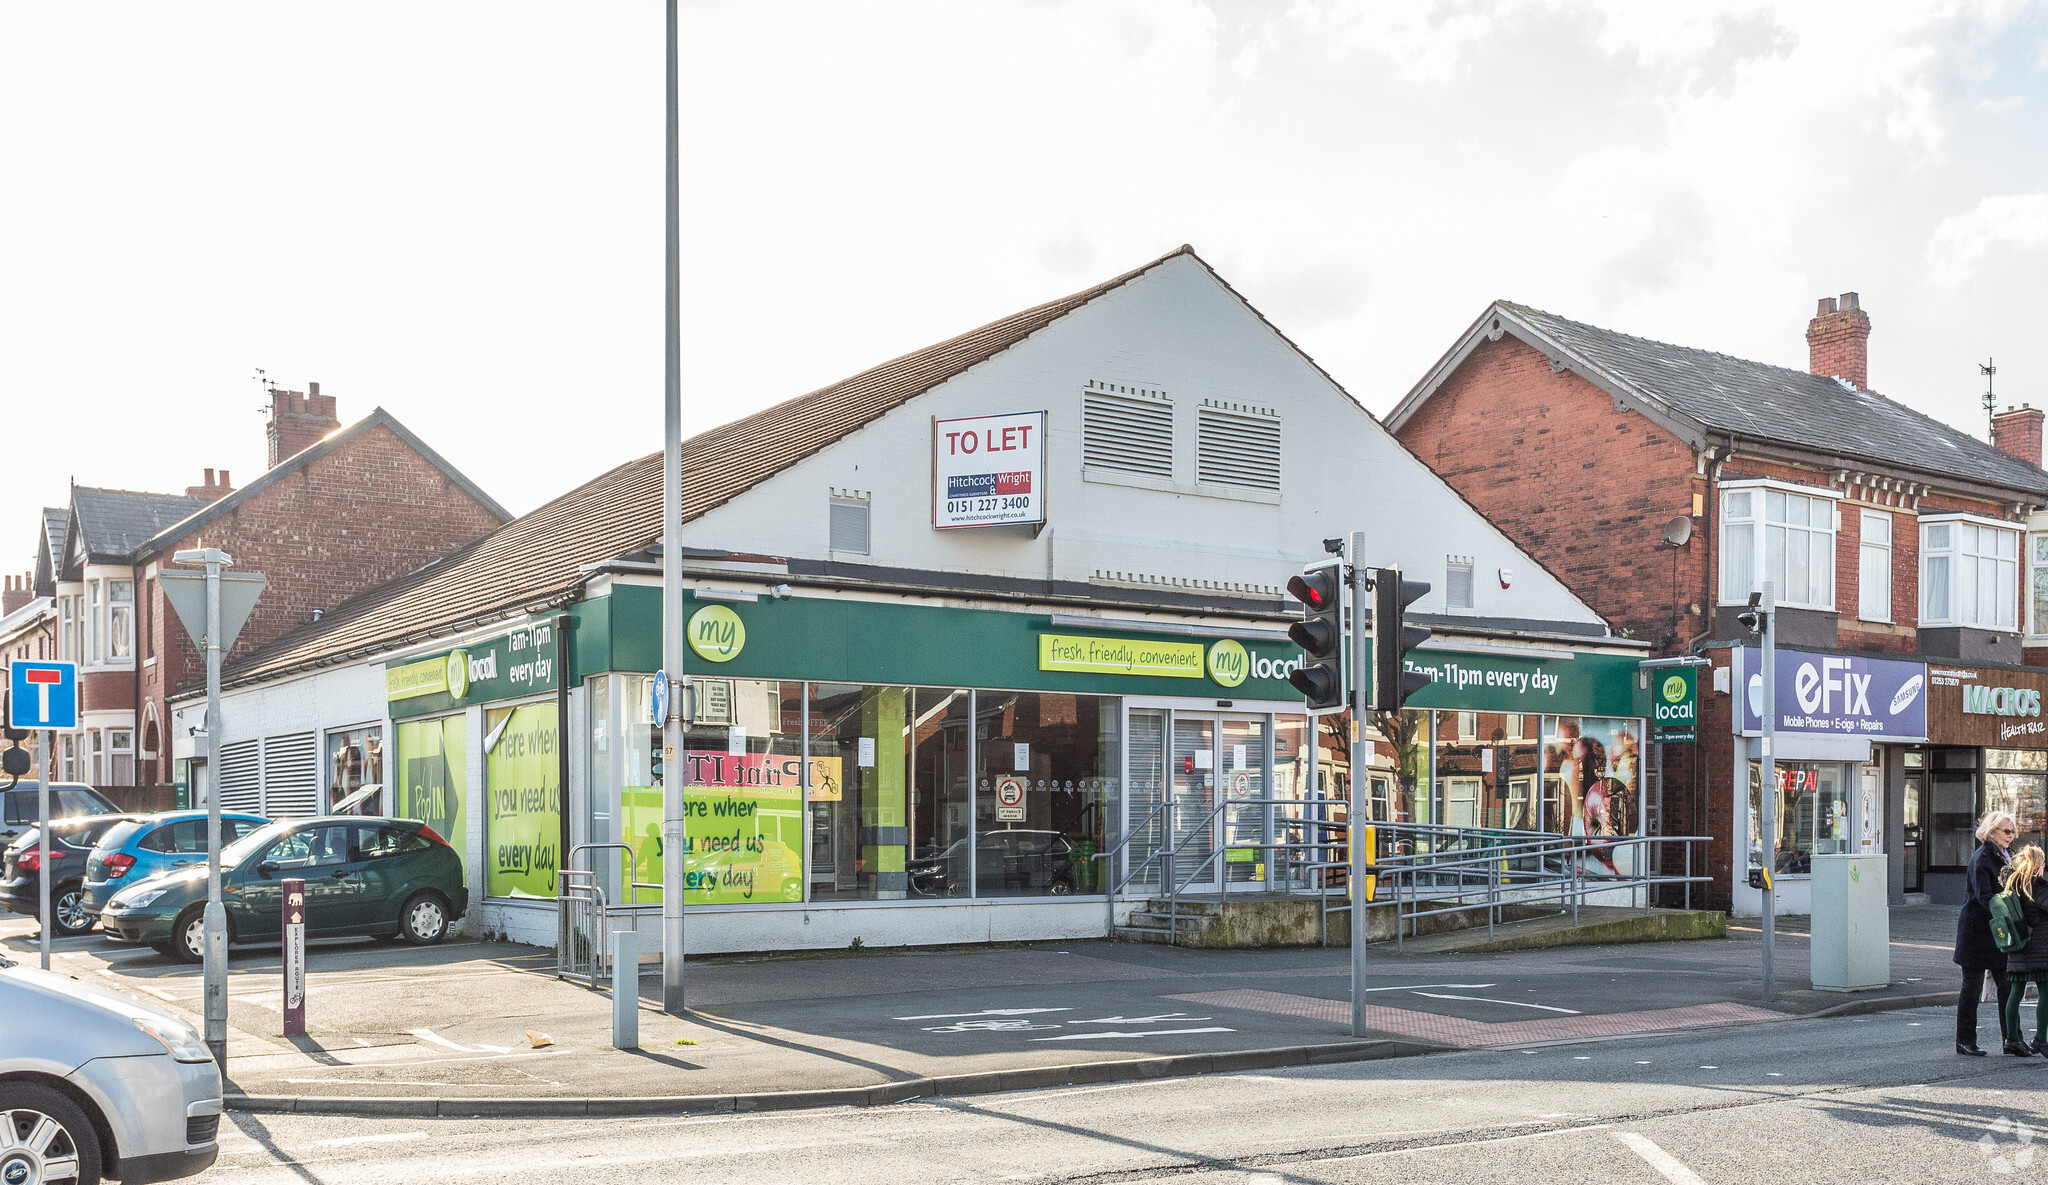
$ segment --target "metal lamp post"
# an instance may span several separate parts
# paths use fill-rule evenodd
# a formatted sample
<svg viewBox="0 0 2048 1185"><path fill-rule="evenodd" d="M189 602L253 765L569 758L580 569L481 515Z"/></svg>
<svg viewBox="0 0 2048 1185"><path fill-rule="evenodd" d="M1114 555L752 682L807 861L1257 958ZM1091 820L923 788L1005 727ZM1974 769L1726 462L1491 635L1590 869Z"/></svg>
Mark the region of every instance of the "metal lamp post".
<svg viewBox="0 0 2048 1185"><path fill-rule="evenodd" d="M683 678L684 626L680 564L682 509L680 346L678 22L677 0L666 0L666 225L663 531L663 665L674 686L661 725L663 753L662 996L664 1012L680 1016L686 1008L684 974L686 856L687 846L683 787L687 775L682 718L690 694Z"/></svg>
<svg viewBox="0 0 2048 1185"><path fill-rule="evenodd" d="M1767 1003L1774 1000L1773 955L1775 926L1774 885L1776 845L1776 790L1774 747L1776 713L1775 704L1775 582L1764 581L1759 608L1763 620L1761 661L1762 701L1760 824L1763 832L1762 945L1761 965L1762 1000Z"/></svg>

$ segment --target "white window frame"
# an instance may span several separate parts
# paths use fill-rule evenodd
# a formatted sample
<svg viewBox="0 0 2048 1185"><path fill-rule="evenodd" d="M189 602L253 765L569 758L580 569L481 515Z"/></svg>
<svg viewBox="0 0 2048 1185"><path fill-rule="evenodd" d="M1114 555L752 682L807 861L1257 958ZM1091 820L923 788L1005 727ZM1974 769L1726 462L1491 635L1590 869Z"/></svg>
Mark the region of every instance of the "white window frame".
<svg viewBox="0 0 2048 1185"><path fill-rule="evenodd" d="M2035 590L2039 586L2044 594L2048 594L2048 533L2029 533L2024 541L2029 559L2027 584L2024 590L2028 607L2028 633L2030 638L2048 637L2048 613L2040 613Z"/></svg>
<svg viewBox="0 0 2048 1185"><path fill-rule="evenodd" d="M108 661L113 662L133 663L134 659L135 609L135 586L132 580L113 579L106 582L108 630ZM116 590L124 584L127 588L127 600L115 600Z"/></svg>
<svg viewBox="0 0 2048 1185"><path fill-rule="evenodd" d="M1925 628L1952 627L2019 632L2018 599L2021 592L2019 576L2022 559L2018 549L2026 544L2024 528L2020 524L1965 513L1920 516L1920 627ZM1991 624L1969 619L1960 610L1960 588L1964 558L1980 563L1991 562L1995 573L1999 565L2012 564L2010 579L2005 581L2013 595L2013 616L2007 621ZM1997 531L2015 538L2015 553L2010 559L1961 551L1959 524ZM1928 576L1929 560L1947 558L1946 616L1936 617L1928 612L1928 596L1934 583ZM1949 526L1949 546L1941 549L1929 545L1930 528Z"/></svg>
<svg viewBox="0 0 2048 1185"><path fill-rule="evenodd" d="M1824 600L1810 599L1802 601L1790 599L1784 586L1775 589L1777 605L1784 608L1835 611L1839 575L1836 571L1835 549L1839 533L1841 514L1838 493L1832 490L1771 479L1721 482L1717 495L1719 502L1717 509L1722 560L1716 579L1720 605L1745 605L1752 592L1759 591L1767 576L1768 532L1764 500L1770 491L1826 503L1829 508L1825 547L1815 551L1809 543L1809 584L1813 583L1815 557L1825 555ZM1728 588L1729 525L1751 525L1750 568L1753 587L1739 590ZM1730 494L1748 494L1751 513L1732 519L1729 513ZM1822 533L1822 528L1808 526L1795 528L1779 524L1781 530L1799 530L1809 535Z"/></svg>
<svg viewBox="0 0 2048 1185"><path fill-rule="evenodd" d="M1892 569L1897 524L1892 514L1884 511L1861 510L1859 521L1858 554L1858 619L1865 621L1888 623L1893 622L1894 588ZM1881 610L1873 609L1870 582L1866 580L1866 557L1881 554L1883 581L1883 601ZM1880 544L1871 542L1871 525L1875 521L1884 522L1886 531L1886 541Z"/></svg>
<svg viewBox="0 0 2048 1185"><path fill-rule="evenodd" d="M1445 608L1447 612L1474 612L1476 608L1476 567L1473 558L1469 556L1449 555L1446 560L1445 593ZM1460 602L1454 599L1453 591L1459 575L1463 577L1464 600Z"/></svg>
<svg viewBox="0 0 2048 1185"><path fill-rule="evenodd" d="M86 604L82 615L86 622L86 661L93 665L103 664L105 655L104 632L104 594L101 580L94 579L86 582Z"/></svg>

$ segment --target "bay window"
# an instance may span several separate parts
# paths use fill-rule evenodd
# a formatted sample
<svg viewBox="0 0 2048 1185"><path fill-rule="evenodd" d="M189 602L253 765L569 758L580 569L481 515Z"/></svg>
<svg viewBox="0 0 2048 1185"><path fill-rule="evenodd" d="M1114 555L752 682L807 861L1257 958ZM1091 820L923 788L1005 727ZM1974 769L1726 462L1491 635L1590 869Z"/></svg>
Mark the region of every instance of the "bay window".
<svg viewBox="0 0 2048 1185"><path fill-rule="evenodd" d="M94 663L105 661L105 649L103 638L102 603L102 581L89 581L87 585L87 604L84 616L87 639L87 660Z"/></svg>
<svg viewBox="0 0 2048 1185"><path fill-rule="evenodd" d="M1831 496L1805 494L1773 486L1758 485L1724 489L1722 500L1722 548L1721 603L1742 604L1767 581L1774 582L1777 603L1784 607L1831 610L1835 607L1834 578L1835 504Z"/></svg>
<svg viewBox="0 0 2048 1185"><path fill-rule="evenodd" d="M2020 533L2016 528L1961 516L1921 519L1921 626L1972 626L1988 629L2014 631L2018 630L2018 557Z"/></svg>
<svg viewBox="0 0 2048 1185"><path fill-rule="evenodd" d="M2036 636L2048 635L2048 534L2029 535L2030 561L2029 588L2029 633Z"/></svg>
<svg viewBox="0 0 2048 1185"><path fill-rule="evenodd" d="M126 659L132 656L134 617L134 586L132 581L115 580L107 582L108 596L108 658L113 659Z"/></svg>

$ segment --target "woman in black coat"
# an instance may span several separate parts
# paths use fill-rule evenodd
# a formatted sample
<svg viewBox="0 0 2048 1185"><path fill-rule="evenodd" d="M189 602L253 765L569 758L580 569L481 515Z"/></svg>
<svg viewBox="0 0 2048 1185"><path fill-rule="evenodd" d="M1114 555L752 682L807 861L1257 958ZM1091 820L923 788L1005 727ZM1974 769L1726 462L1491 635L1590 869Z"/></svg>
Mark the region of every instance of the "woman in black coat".
<svg viewBox="0 0 2048 1185"><path fill-rule="evenodd" d="M2048 880L2044 880L2044 853L2038 845L2029 845L2014 857L2003 875L2003 883L2017 895L2029 937L2024 949L2007 954L2009 989L2003 1012L2003 1023L2008 1039L2007 1052L2023 1055L2029 1051L2048 1058L2048 909ZM2019 1013L2028 983L2036 986L2037 1004L2033 1041L2030 1046L2014 1049L2021 1032Z"/></svg>
<svg viewBox="0 0 2048 1185"><path fill-rule="evenodd" d="M2000 890L2000 875L2009 861L2007 851L2016 833L2016 819L2010 812L1994 811L1985 815L1974 833L1981 843L1969 860L1966 878L1966 898L1959 915L1953 959L1962 969L1962 987L1958 1003L1956 1053L1983 1057L1986 1052L1977 1045L1977 1017L1986 975L1991 977L1997 992L1998 1013L2006 1052L2024 1056L2029 1051L2019 1042L2017 1029L2005 1024L2006 1005L2010 992L2005 953L1997 949L1990 932L1989 902Z"/></svg>

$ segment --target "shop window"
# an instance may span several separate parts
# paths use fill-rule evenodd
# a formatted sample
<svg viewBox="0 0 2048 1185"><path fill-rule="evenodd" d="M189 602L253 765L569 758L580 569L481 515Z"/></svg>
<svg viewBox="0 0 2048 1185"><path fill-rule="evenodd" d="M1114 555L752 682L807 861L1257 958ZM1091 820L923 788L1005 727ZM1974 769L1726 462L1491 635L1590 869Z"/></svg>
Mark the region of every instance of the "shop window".
<svg viewBox="0 0 2048 1185"><path fill-rule="evenodd" d="M2003 810L2013 813L2017 821L2015 844L2042 843L2048 830L2048 750L1987 749L1984 753L1984 811Z"/></svg>
<svg viewBox="0 0 2048 1185"><path fill-rule="evenodd" d="M974 864L971 836L973 801L973 769L971 763L971 693L964 689L916 688L911 693L905 792L910 851L907 867L909 892L916 897L954 897L971 895Z"/></svg>
<svg viewBox="0 0 2048 1185"><path fill-rule="evenodd" d="M1848 790L1841 765L1831 763L1776 762L1773 875L1806 876L1812 872L1812 856L1850 853ZM1750 762L1750 843L1748 867L1762 866L1762 763ZM1937 781L1937 805L1941 796Z"/></svg>
<svg viewBox="0 0 2048 1185"><path fill-rule="evenodd" d="M552 899L557 895L562 810L559 747L559 709L554 700L485 709L484 730L486 895L493 897Z"/></svg>
<svg viewBox="0 0 2048 1185"><path fill-rule="evenodd" d="M328 732L326 739L327 795L323 810L333 814L338 803L361 790L366 785L385 785L381 726L367 726L348 730ZM384 815L386 794L376 794L353 807L350 813L362 815Z"/></svg>
<svg viewBox="0 0 2048 1185"><path fill-rule="evenodd" d="M871 551L871 507L867 496L848 492L834 492L828 503L828 542L830 551L867 556Z"/></svg>
<svg viewBox="0 0 2048 1185"><path fill-rule="evenodd" d="M1544 797L1541 826L1548 832L1573 836L1631 836L1640 834L1641 722L1637 719L1563 716L1544 718ZM1597 852L1588 859L1589 871L1632 874L1638 854L1632 848Z"/></svg>
<svg viewBox="0 0 2048 1185"><path fill-rule="evenodd" d="M404 720L395 725L396 754L393 771L396 782L391 811L397 817L421 820L468 860L466 840L466 811L468 756L465 716L455 714L431 718Z"/></svg>
<svg viewBox="0 0 2048 1185"><path fill-rule="evenodd" d="M1173 409L1166 397L1150 392L1115 393L1090 390L1083 395L1083 462L1086 467L1138 474L1165 479L1173 477Z"/></svg>
<svg viewBox="0 0 2048 1185"><path fill-rule="evenodd" d="M1100 891L1096 854L1104 844L1121 753L1118 698L1074 694L982 691L977 696L975 727L977 747L975 874L977 897L1038 896ZM1215 759L1202 763L1190 752L1183 761L1177 719L1171 771L1196 770L1213 778Z"/></svg>
<svg viewBox="0 0 2048 1185"><path fill-rule="evenodd" d="M2018 550L2020 534L2016 529L1957 517L1921 520L1921 626L1975 626L1988 629L2017 630Z"/></svg>
<svg viewBox="0 0 2048 1185"><path fill-rule="evenodd" d="M1536 830L1535 791L1541 755L1536 739L1521 736L1523 717L1515 714L1483 712L1437 712L1439 733L1433 760L1444 797L1444 824L1451 826Z"/></svg>

